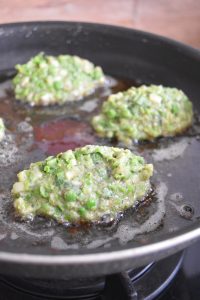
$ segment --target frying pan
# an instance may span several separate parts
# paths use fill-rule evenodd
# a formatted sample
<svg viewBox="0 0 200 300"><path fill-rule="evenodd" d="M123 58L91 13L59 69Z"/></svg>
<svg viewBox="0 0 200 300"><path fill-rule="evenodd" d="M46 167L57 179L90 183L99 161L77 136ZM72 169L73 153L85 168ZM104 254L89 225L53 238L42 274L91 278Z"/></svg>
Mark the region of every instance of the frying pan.
<svg viewBox="0 0 200 300"><path fill-rule="evenodd" d="M106 244L106 237L112 235L106 228L104 234L98 229L98 238L102 243L96 243L96 247L74 246L67 240L59 238L54 239L54 246L62 240L60 249L47 246L45 232L50 231L51 227L41 229L41 235L34 234L26 236L22 231L12 233L16 224L10 218L7 224L0 223L0 273L35 278L54 278L59 279L108 274L138 267L173 254L188 246L200 237L200 207L199 203L200 181L200 151L198 136L198 130L188 132L183 136L170 139L160 139L156 145L148 145L147 150L140 150L149 162L152 158L152 154L158 158L155 164L156 173L155 186L160 185L166 187L164 201L159 209L164 210L165 216L159 226L153 226L155 230L132 237L127 243L121 242L119 238L111 239ZM189 97L193 103L197 115L200 110L199 98L200 94L199 74L200 64L200 53L196 50L177 42L152 34L124 28L97 24L66 22L33 22L27 23L0 25L0 80L13 76L14 64L26 62L29 58L42 51L49 54L56 55L62 53L75 54L88 59L101 66L106 74L118 78L131 80L139 84L144 83L148 84L152 83L181 88ZM8 174L13 173L12 181L7 183L10 188L16 178L16 172L28 165L24 158L16 168L6 167L1 168L1 180L9 178ZM175 153L175 157L161 157L158 150L172 147L176 144L175 150L168 150ZM122 239L131 232L130 225L127 230L121 233ZM157 206L156 201L147 208L150 209L153 205L156 213ZM39 159L36 152L33 161ZM119 225L118 223L114 230L116 232ZM131 226L133 218L128 221ZM88 239L86 233L83 239ZM8 113L4 118L9 119ZM59 227L58 232L64 230ZM4 188L1 181L1 190ZM67 247L68 243L72 247ZM101 241L105 239L105 243Z"/></svg>

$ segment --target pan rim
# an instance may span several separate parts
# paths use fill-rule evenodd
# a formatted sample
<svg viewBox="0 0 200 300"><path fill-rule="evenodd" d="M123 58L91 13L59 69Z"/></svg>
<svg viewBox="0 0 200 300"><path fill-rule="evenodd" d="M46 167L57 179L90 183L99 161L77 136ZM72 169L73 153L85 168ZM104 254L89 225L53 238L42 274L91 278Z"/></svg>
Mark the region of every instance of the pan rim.
<svg viewBox="0 0 200 300"><path fill-rule="evenodd" d="M135 258L165 251L165 256L177 252L196 240L200 237L200 229L196 223L195 228L179 235L145 245L126 249L105 251L105 248L101 253L63 254L54 255L38 254L16 253L0 251L0 261L5 262L11 262L21 264L30 264L51 265L61 265L65 264L70 265L83 265L87 264L112 262L126 260L132 257ZM64 21L58 21L45 21L23 22L14 22L12 23L0 24L0 28L5 29L15 27L19 27L28 26L26 27L53 25L65 25L84 26L87 28L100 28L106 30L117 30L123 33L140 35L144 38L149 38L152 40L162 42L167 45L181 50L182 54L186 53L200 62L200 51L197 49L178 41L159 35L126 27L104 24L84 22L78 22L72 21L68 22Z"/></svg>
<svg viewBox="0 0 200 300"><path fill-rule="evenodd" d="M30 27L42 25L67 25L72 25L97 28L112 30L117 30L125 33L126 32L131 32L136 34L141 35L155 39L161 41L170 45L171 46L180 46L182 50L183 49L187 51L189 51L200 59L200 51L199 49L184 43L184 42L171 38L150 32L145 31L128 27L119 26L117 25L107 24L94 22L74 21L60 21L56 20L44 21L39 20L37 21L32 21L14 22L4 23L0 24L0 28L2 28L17 27L30 26Z"/></svg>
<svg viewBox="0 0 200 300"><path fill-rule="evenodd" d="M177 252L185 248L189 244L196 241L200 235L200 227L181 235L161 241L142 246L126 249L106 252L104 251L100 253L78 254L52 255L16 253L0 252L0 261L5 262L11 262L21 264L26 264L53 265L85 265L85 264L113 262L127 260L133 257L135 258L156 253L157 254L162 251L165 250L165 254L163 257ZM166 250L172 250L168 253ZM172 246L176 245L176 247Z"/></svg>

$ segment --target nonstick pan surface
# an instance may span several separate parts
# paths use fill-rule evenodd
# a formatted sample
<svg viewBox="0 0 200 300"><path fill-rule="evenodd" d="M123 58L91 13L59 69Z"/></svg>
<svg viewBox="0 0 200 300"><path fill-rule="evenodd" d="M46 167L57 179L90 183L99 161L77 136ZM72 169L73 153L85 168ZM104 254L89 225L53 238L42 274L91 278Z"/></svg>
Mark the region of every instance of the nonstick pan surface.
<svg viewBox="0 0 200 300"><path fill-rule="evenodd" d="M94 24L66 22L38 22L0 25L0 114L5 120L7 128L7 141L1 144L0 159L0 273L15 274L32 277L47 278L67 278L105 274L140 266L176 252L190 244L200 236L200 207L199 203L200 181L200 143L199 139L200 129L199 120L200 104L199 100L200 90L199 78L200 56L198 51L174 41L143 32L112 26ZM182 89L189 97L194 104L195 116L193 127L182 135L172 138L159 139L155 142L132 145L131 150L144 156L148 162L154 162L155 172L152 182L155 193L151 201L146 201L142 206L130 211L117 223L102 227L88 226L81 228L68 228L40 218L33 222L24 223L14 218L11 198L9 192L16 179L17 172L28 167L30 163L43 159L48 155L86 144L95 144L124 146L107 140L97 138L90 127L90 118L100 110L102 103L110 93L126 89L132 85L143 84L161 84ZM10 80L14 74L14 64L25 62L40 51L54 55L69 53L84 57L101 66L107 75L107 85L88 98L75 104L45 108L31 108L15 101L12 92Z"/></svg>

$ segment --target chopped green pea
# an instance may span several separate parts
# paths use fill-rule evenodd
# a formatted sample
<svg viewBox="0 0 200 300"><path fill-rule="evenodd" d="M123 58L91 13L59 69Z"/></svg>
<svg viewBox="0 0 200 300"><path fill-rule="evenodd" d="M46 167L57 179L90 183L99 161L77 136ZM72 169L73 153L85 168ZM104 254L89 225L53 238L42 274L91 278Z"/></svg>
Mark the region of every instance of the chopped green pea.
<svg viewBox="0 0 200 300"><path fill-rule="evenodd" d="M87 201L85 205L85 208L89 210L94 209L92 208L96 207L96 200L95 199L91 199Z"/></svg>
<svg viewBox="0 0 200 300"><path fill-rule="evenodd" d="M180 111L178 105L177 104L173 104L171 110L173 114L177 115L179 112Z"/></svg>
<svg viewBox="0 0 200 300"><path fill-rule="evenodd" d="M68 191L70 192L66 192L64 196L66 198L64 199L70 202L76 201L78 195L74 192L72 191Z"/></svg>
<svg viewBox="0 0 200 300"><path fill-rule="evenodd" d="M84 217L86 214L86 209L84 207L80 207L78 211L81 217Z"/></svg>
<svg viewBox="0 0 200 300"><path fill-rule="evenodd" d="M49 165L45 165L44 167L44 171L47 173L50 173L51 169Z"/></svg>
<svg viewBox="0 0 200 300"><path fill-rule="evenodd" d="M111 118L115 118L117 115L116 111L113 109L111 109L107 111L107 115Z"/></svg>
<svg viewBox="0 0 200 300"><path fill-rule="evenodd" d="M57 91L58 90L62 89L63 85L62 82L56 81L58 82L54 82L54 87Z"/></svg>

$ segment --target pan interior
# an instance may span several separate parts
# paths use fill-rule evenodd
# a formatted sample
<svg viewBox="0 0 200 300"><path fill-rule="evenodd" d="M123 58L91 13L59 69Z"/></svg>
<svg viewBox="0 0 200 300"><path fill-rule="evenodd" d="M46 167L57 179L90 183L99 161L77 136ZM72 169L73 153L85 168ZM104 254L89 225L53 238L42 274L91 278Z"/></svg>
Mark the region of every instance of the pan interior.
<svg viewBox="0 0 200 300"><path fill-rule="evenodd" d="M184 76L182 69L174 70L162 61L156 62L156 58L145 62L146 58L138 57L138 66L132 67L132 56L125 53L123 58L123 49L115 49L116 41L121 42L123 36L113 37L113 33L104 33L106 42L113 40L113 46L109 46L106 53L101 53L101 45L99 36L96 37L96 46L99 50L94 54L85 43L85 35L90 43L94 42L95 27L90 32L88 28L83 26L77 34L80 38L76 41L71 31L65 31L65 38L68 42L68 50L62 41L58 48L52 46L52 36L57 39L56 32L60 34L61 30L49 27L51 36L41 24L35 30L33 25L29 25L26 29L19 28L13 29L20 38L23 45L20 55L17 46L19 42L15 42L16 52L15 61L9 61L9 52L7 57L2 53L7 63L1 74L0 95L0 115L5 119L7 130L5 140L0 143L0 250L4 251L43 254L85 253L99 251L106 251L148 244L154 241L158 241L169 236L199 225L200 209L199 203L200 161L200 126L198 114L199 104L198 99L199 87L191 77ZM114 92L125 90L132 85L136 86L149 83L161 84L182 88L194 103L195 119L192 128L183 134L173 138L161 138L153 142L134 144L129 149L144 156L147 161L154 163L155 173L152 180L156 193L153 198L137 208L127 212L121 220L108 226L85 226L81 228L73 227L69 228L41 218L37 218L32 222L21 222L14 217L10 190L16 179L16 174L21 170L28 168L30 163L41 160L50 155L87 144L98 144L122 147L124 145L96 137L90 126L90 121L93 115L97 114L108 95ZM67 104L61 107L57 106L46 108L33 108L21 104L14 99L10 78L14 73L13 67L15 63L21 62L42 50L56 54L68 52L80 55L102 65L108 75L106 85L94 94L81 101L74 104ZM121 53L120 60L115 59L115 66L112 57L113 51ZM42 35L45 40L44 44L38 45ZM31 30L32 34L25 40L24 36ZM138 47L138 36L132 43ZM3 37L8 41L13 32ZM131 66L126 65L128 58ZM135 61L139 54L135 52ZM164 49L159 49L164 56ZM110 58L110 65L105 64ZM144 39L140 44L143 48ZM9 27L4 31L9 33ZM151 71L147 77L147 71ZM177 78L179 71L181 75Z"/></svg>

